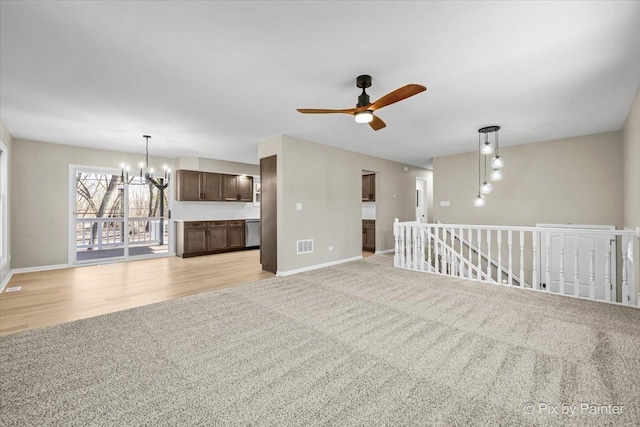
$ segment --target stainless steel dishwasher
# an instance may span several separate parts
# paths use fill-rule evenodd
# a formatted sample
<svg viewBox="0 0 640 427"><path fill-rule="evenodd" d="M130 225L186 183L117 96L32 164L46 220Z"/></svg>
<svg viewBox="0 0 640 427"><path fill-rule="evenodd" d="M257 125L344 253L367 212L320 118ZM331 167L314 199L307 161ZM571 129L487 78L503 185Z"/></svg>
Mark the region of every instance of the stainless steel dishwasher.
<svg viewBox="0 0 640 427"><path fill-rule="evenodd" d="M246 219L245 222L245 248L255 248L260 247L261 233L261 224L260 219Z"/></svg>

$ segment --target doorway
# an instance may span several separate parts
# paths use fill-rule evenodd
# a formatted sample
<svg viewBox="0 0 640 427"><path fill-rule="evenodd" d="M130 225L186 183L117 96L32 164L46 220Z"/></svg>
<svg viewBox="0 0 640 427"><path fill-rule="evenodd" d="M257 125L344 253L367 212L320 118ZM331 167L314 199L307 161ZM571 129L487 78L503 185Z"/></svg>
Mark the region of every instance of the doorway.
<svg viewBox="0 0 640 427"><path fill-rule="evenodd" d="M424 223L428 222L428 201L427 180L425 179L416 177L415 203L416 211L416 221L422 222Z"/></svg>
<svg viewBox="0 0 640 427"><path fill-rule="evenodd" d="M84 264L140 258L147 258L168 255L171 241L169 205L169 196L166 189L160 189L139 177L126 177L121 171L116 169L79 166L70 166L70 207L69 264Z"/></svg>
<svg viewBox="0 0 640 427"><path fill-rule="evenodd" d="M376 250L376 184L377 176L376 172L367 170L361 170L362 180L362 256L366 257L374 254Z"/></svg>

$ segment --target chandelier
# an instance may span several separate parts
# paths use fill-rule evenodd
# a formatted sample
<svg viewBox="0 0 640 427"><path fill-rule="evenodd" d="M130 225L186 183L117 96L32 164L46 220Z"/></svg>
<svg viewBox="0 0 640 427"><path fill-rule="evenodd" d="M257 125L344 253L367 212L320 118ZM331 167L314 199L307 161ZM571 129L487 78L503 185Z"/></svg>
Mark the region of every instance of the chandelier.
<svg viewBox="0 0 640 427"><path fill-rule="evenodd" d="M171 177L171 171L165 164L163 167L163 174L156 177L154 169L149 167L149 139L152 137L148 135L143 135L145 142L145 161L139 163L139 179L142 184L152 184L161 191L167 188ZM129 182L129 166L122 163L121 166L121 182Z"/></svg>
<svg viewBox="0 0 640 427"><path fill-rule="evenodd" d="M493 190L493 184L487 180L487 156L493 154L490 164L491 169L490 178L491 181L499 181L503 179L502 168L504 165L504 161L499 153L499 142L498 133L500 126L493 126L483 127L478 130L478 193L474 199L474 206L478 207L482 207L486 205L486 199L485 195L490 194ZM491 141L489 134L493 134L493 144ZM484 170L482 167L484 163ZM484 139L482 136L484 133Z"/></svg>

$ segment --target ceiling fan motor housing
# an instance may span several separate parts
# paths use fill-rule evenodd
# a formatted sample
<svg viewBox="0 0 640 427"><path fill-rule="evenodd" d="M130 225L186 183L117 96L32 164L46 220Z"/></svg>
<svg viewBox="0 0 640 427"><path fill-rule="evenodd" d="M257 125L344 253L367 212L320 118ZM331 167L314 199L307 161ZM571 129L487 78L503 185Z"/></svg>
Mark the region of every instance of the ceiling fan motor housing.
<svg viewBox="0 0 640 427"><path fill-rule="evenodd" d="M357 107L361 107L370 104L370 98L366 93L365 89L371 86L372 79L370 75L359 75L356 80L356 86L363 89L362 94L358 98L358 102Z"/></svg>

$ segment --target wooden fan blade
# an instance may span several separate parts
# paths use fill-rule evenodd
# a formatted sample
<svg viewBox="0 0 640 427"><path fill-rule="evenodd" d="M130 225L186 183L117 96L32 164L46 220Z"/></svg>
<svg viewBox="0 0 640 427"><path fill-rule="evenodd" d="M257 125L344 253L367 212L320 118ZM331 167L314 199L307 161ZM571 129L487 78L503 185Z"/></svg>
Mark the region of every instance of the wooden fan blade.
<svg viewBox="0 0 640 427"><path fill-rule="evenodd" d="M324 114L337 113L352 114L356 111L355 107L350 109L344 109L340 110L330 109L297 109L298 112L306 114Z"/></svg>
<svg viewBox="0 0 640 427"><path fill-rule="evenodd" d="M367 109L374 111L376 110L408 98L426 90L426 87L421 85L415 84L409 84L393 91L379 99L372 104Z"/></svg>
<svg viewBox="0 0 640 427"><path fill-rule="evenodd" d="M386 127L386 123L381 119L378 117L374 115L372 120L369 124L374 131L377 131L385 127Z"/></svg>

